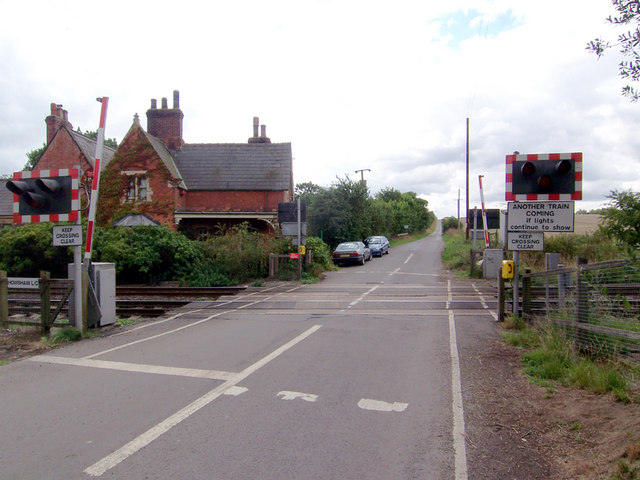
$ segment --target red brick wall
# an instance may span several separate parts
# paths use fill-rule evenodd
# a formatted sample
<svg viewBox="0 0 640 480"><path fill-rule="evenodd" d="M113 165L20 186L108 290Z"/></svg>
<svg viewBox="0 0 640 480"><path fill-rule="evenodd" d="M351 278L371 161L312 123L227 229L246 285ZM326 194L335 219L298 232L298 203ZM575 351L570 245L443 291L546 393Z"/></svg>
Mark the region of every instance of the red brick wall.
<svg viewBox="0 0 640 480"><path fill-rule="evenodd" d="M60 168L72 168L78 166L84 171L91 167L86 158L72 138L67 129L63 129L58 132L35 166L34 170L46 170Z"/></svg>
<svg viewBox="0 0 640 480"><path fill-rule="evenodd" d="M119 147L115 155L103 173L101 179L98 221L102 224L108 224L129 213L144 213L163 224L175 229L174 212L176 208L176 201L179 196L178 189L170 185L175 185L175 180L156 153L144 134L140 126L131 129ZM128 186L127 172L145 172L144 176L148 177L150 200L145 202L125 202Z"/></svg>
<svg viewBox="0 0 640 480"><path fill-rule="evenodd" d="M189 191L185 197L185 202L182 208L189 211L218 212L222 211L235 212L277 212L278 203L288 201L288 192L284 191Z"/></svg>

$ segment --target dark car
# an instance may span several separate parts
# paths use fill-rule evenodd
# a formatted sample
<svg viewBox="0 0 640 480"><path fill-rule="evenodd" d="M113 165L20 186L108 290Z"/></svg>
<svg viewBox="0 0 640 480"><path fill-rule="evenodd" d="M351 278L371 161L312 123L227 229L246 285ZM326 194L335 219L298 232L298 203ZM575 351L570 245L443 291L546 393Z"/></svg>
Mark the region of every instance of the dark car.
<svg viewBox="0 0 640 480"><path fill-rule="evenodd" d="M386 236L371 236L366 238L364 242L369 248L371 252L372 256L381 256L389 253L389 249L390 243Z"/></svg>
<svg viewBox="0 0 640 480"><path fill-rule="evenodd" d="M371 250L362 242L354 241L352 242L343 242L338 245L332 254L332 260L336 265L351 263L356 263L364 265L366 261L371 259Z"/></svg>

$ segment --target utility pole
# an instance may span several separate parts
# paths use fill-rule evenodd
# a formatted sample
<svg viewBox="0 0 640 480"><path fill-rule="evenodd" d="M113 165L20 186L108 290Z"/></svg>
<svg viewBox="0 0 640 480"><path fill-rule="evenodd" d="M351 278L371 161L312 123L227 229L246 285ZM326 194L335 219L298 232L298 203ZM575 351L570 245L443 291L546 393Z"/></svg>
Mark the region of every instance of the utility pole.
<svg viewBox="0 0 640 480"><path fill-rule="evenodd" d="M467 116L466 121L466 211L468 215L469 209L469 119ZM467 220L466 225L466 240L469 241L469 224Z"/></svg>
<svg viewBox="0 0 640 480"><path fill-rule="evenodd" d="M458 189L457 208L457 228L455 229L459 230L460 228L460 189Z"/></svg>
<svg viewBox="0 0 640 480"><path fill-rule="evenodd" d="M368 169L359 169L361 170L356 170L355 173L361 172L361 180L364 184L365 181L364 178L364 172L366 171L370 172L372 170Z"/></svg>

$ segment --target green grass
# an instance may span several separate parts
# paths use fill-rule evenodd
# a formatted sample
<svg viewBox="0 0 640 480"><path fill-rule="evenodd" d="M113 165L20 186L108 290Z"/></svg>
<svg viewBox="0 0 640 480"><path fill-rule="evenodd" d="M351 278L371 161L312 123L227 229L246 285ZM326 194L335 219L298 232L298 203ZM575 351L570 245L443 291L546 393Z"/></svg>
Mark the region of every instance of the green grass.
<svg viewBox="0 0 640 480"><path fill-rule="evenodd" d="M442 236L445 244L442 254L442 258L443 266L449 270L455 271L460 276L469 278L471 269L470 252L472 248L472 243L466 240L465 231L449 230ZM477 275L481 275L481 268L475 269Z"/></svg>
<svg viewBox="0 0 640 480"><path fill-rule="evenodd" d="M510 344L526 350L522 358L525 373L536 383L545 387L549 391L554 383L560 385L577 387L596 394L604 394L611 393L618 401L629 402L634 399L634 387L627 378L637 377L638 372L632 368L605 358L592 358L582 355L559 327L553 325L549 322L540 322L534 326L522 325L513 330L506 331L503 336L504 340Z"/></svg>
<svg viewBox="0 0 640 480"><path fill-rule="evenodd" d="M82 337L82 333L75 328L70 326L67 326L54 333L48 338L47 342L51 344L55 344L68 342L80 340Z"/></svg>

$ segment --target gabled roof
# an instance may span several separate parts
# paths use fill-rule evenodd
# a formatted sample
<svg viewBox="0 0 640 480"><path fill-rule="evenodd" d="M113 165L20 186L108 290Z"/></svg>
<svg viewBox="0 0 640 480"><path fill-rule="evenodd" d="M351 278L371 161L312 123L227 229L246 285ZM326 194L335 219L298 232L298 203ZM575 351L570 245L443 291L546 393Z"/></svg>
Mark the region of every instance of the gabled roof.
<svg viewBox="0 0 640 480"><path fill-rule="evenodd" d="M184 144L181 149L169 151L189 190L245 190L285 191L290 189L292 159L291 144L257 143L253 144Z"/></svg>
<svg viewBox="0 0 640 480"><path fill-rule="evenodd" d="M92 166L92 168L95 164L95 153L97 140L85 136L66 127L61 127L68 130L72 138ZM116 150L104 144L101 162L101 172L106 165L110 162Z"/></svg>
<svg viewBox="0 0 640 480"><path fill-rule="evenodd" d="M178 169L170 152L161 140L151 135L142 129L141 129L166 167L174 178L179 179L178 187L185 189L187 188L180 171Z"/></svg>
<svg viewBox="0 0 640 480"><path fill-rule="evenodd" d="M13 215L13 193L6 188L6 183L11 179L0 179L0 215Z"/></svg>

